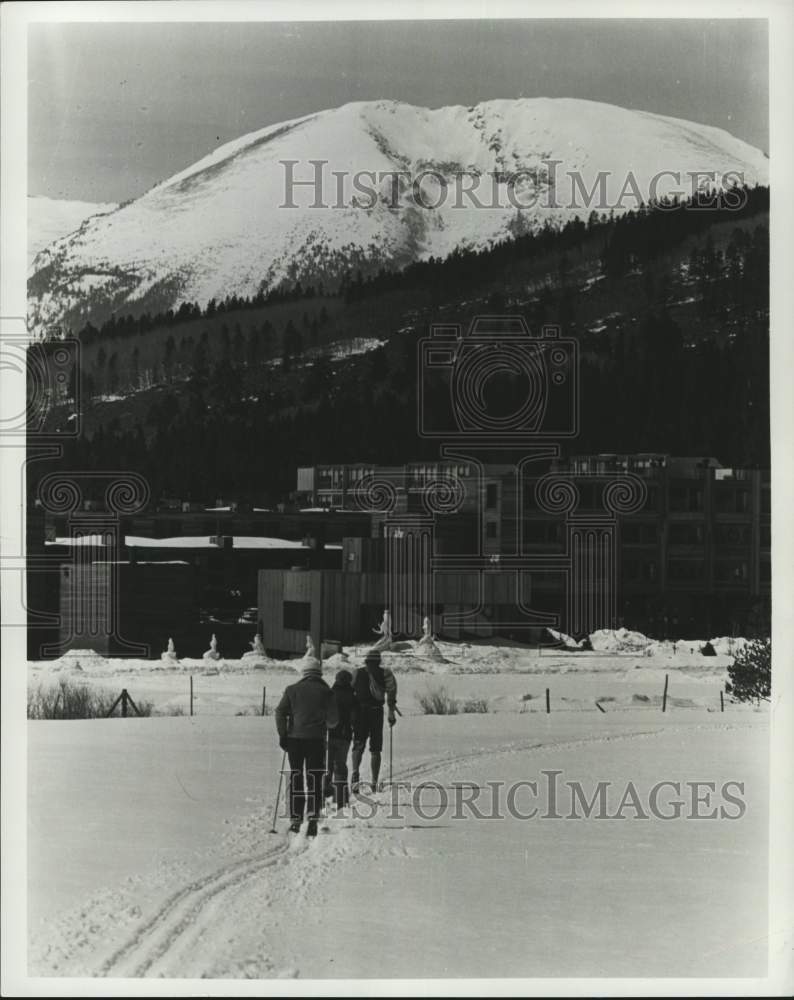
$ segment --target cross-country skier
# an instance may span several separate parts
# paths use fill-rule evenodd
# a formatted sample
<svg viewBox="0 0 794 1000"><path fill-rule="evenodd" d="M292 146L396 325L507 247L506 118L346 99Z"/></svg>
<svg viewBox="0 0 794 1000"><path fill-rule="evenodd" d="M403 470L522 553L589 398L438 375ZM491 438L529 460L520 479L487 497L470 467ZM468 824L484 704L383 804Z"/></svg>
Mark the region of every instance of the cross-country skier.
<svg viewBox="0 0 794 1000"><path fill-rule="evenodd" d="M333 795L337 809L341 809L349 803L349 794L347 759L353 734L357 703L352 684L352 674L347 669L340 669L337 673L332 689L336 702L338 714L338 724L328 732L328 769L326 777L326 795Z"/></svg>
<svg viewBox="0 0 794 1000"><path fill-rule="evenodd" d="M276 710L275 717L281 748L287 752L290 766L289 804L291 821L290 832L299 832L305 811L309 817L307 836L315 836L323 799L322 790L325 771L326 731L338 724L336 702L331 689L322 677L321 663L315 658L308 658L301 671L301 680L287 687Z"/></svg>
<svg viewBox="0 0 794 1000"><path fill-rule="evenodd" d="M376 651L367 654L364 665L355 672L353 684L357 705L352 756L352 791L357 792L360 785L360 766L367 740L370 748L372 789L377 791L383 742L384 702L388 708L388 721L390 726L394 726L396 717L397 682L390 668L381 666L381 654Z"/></svg>

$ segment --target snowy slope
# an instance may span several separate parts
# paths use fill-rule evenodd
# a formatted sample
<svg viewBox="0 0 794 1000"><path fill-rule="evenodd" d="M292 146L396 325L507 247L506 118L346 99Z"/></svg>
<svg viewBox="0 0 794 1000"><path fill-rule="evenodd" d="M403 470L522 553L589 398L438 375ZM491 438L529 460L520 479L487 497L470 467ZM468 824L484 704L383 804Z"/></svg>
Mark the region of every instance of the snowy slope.
<svg viewBox="0 0 794 1000"><path fill-rule="evenodd" d="M414 260L446 255L460 247L486 248L516 232L590 213L580 192L576 208L571 202L569 173L578 172L590 192L600 171L609 172L608 203L617 204L630 170L644 199L651 196L651 178L663 171L742 171L746 183L768 183L768 164L764 154L720 129L579 99L492 100L472 108L448 107L433 110L387 101L354 103L262 129L230 142L111 214L90 220L79 232L66 236L37 255L29 288L29 320L35 331L55 322L100 322L113 311L160 311L186 301L206 302L234 294L248 296L287 280L334 282L346 271L399 267ZM402 170L412 179L430 170L444 178L446 197L439 197L439 183L426 175L421 187L429 209L415 203L408 180L394 203L392 181L382 179L377 197L358 196L347 180L336 208L336 172L348 176L362 170L391 175ZM286 161L294 161L295 180L315 177L310 161L322 161L324 207L313 208L314 187L294 188L293 208L286 207ZM466 186L476 182L479 202L501 206L476 208L456 188L459 175L466 175ZM519 213L508 201L506 178L519 172L524 180L512 189L524 204L537 203ZM657 189L658 196L687 188L665 174ZM628 196L622 207L636 208L636 200Z"/></svg>
<svg viewBox="0 0 794 1000"><path fill-rule="evenodd" d="M622 631L591 636L611 652L536 651L509 645L437 642L444 662L426 660L412 641L384 655L397 674L401 717L388 745L400 791L361 798L352 812L328 819L329 835L288 841L278 777L281 756L271 711L302 662L269 659L161 662L103 658L86 650L28 667L31 689L71 681L154 701L154 713L181 717L28 723L28 953L30 975L245 978L384 976L747 975L761 973L765 962L768 714L751 705L719 704L727 656L708 657L655 642L651 658L639 652L647 637ZM525 786L555 769L591 796L597 782L609 782L611 811L630 780L644 803L656 782L742 781L748 809L740 822L697 823L623 814L629 823L591 818L568 822L569 798L559 797L559 818L519 816L533 804ZM488 712L428 717L419 709L418 696L440 681L454 698L487 700ZM362 663L363 644L326 660L326 676ZM504 813L508 789L524 783L512 815ZM366 948L345 946L360 937L363 912L367 913ZM492 822L494 782L499 786L502 818ZM662 714L661 692L669 671L671 698ZM260 717L264 684L270 713ZM551 688L551 713L543 710L546 689ZM660 808L679 796L663 792ZM276 834L270 833L278 792Z"/></svg>
<svg viewBox="0 0 794 1000"><path fill-rule="evenodd" d="M411 717L399 720L394 741L394 778L413 789L363 799L355 815L329 821L330 835L287 842L283 812L270 835L281 758L272 718L135 719L32 723L28 729L28 958L30 975L244 979L365 977L751 976L765 973L767 939L768 720L750 710L726 723L711 715L599 715ZM639 819L630 805L621 821L597 818L570 820L566 781L578 781L589 798L597 782L610 781L610 812L630 780L645 804L651 787L661 781L743 782L748 810L740 822ZM561 771L558 819L544 817L544 771ZM476 791L481 821L454 791L456 782ZM505 809L509 787L519 787L512 816ZM676 795L667 787L659 798L664 813ZM536 800L526 782L537 782Z"/></svg>
<svg viewBox="0 0 794 1000"><path fill-rule="evenodd" d="M72 233L79 228L84 221L93 216L106 214L115 210L118 206L113 203L95 203L71 200L56 199L40 196L28 197L28 214L27 262L29 270L38 253L54 241Z"/></svg>

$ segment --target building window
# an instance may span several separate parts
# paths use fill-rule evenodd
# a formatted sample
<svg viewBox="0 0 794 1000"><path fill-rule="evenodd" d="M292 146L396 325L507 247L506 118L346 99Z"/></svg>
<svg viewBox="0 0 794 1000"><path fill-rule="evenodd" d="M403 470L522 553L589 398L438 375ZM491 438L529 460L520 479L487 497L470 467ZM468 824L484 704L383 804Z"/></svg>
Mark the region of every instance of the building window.
<svg viewBox="0 0 794 1000"><path fill-rule="evenodd" d="M669 538L670 544L677 545L703 545L704 532L703 525L695 523L677 523L670 525L669 532Z"/></svg>
<svg viewBox="0 0 794 1000"><path fill-rule="evenodd" d="M658 488L654 486L646 486L646 499L643 508L644 510L653 511L658 510Z"/></svg>
<svg viewBox="0 0 794 1000"><path fill-rule="evenodd" d="M761 512L767 515L771 513L771 492L770 488L762 488L761 493Z"/></svg>
<svg viewBox="0 0 794 1000"><path fill-rule="evenodd" d="M563 543L563 525L558 522L534 519L527 519L524 523L524 542L528 545L554 545Z"/></svg>
<svg viewBox="0 0 794 1000"><path fill-rule="evenodd" d="M680 486L680 487L671 487L669 496L670 510L680 512L697 512L703 510L703 491L700 489Z"/></svg>
<svg viewBox="0 0 794 1000"><path fill-rule="evenodd" d="M638 579L639 573L639 564L637 560L624 560L622 567L623 580L634 580Z"/></svg>
<svg viewBox="0 0 794 1000"><path fill-rule="evenodd" d="M634 559L627 559L622 564L622 574L623 578L626 582L635 581L646 583L655 583L657 574L657 568L655 560L646 561Z"/></svg>
<svg viewBox="0 0 794 1000"><path fill-rule="evenodd" d="M621 524L621 535L623 543L628 544L656 544L657 540L657 526L653 524L631 521L626 520Z"/></svg>
<svg viewBox="0 0 794 1000"><path fill-rule="evenodd" d="M714 574L717 581L723 583L733 583L737 584L746 583L748 576L748 564L744 561L738 561L718 560L715 564L715 569Z"/></svg>
<svg viewBox="0 0 794 1000"><path fill-rule="evenodd" d="M311 604L307 602L283 601L283 627L286 629L292 629L307 632L311 630Z"/></svg>
<svg viewBox="0 0 794 1000"><path fill-rule="evenodd" d="M668 576L671 581L680 582L688 582L701 580L703 577L704 567L702 562L698 561L671 561L668 565Z"/></svg>
<svg viewBox="0 0 794 1000"><path fill-rule="evenodd" d="M715 527L715 539L718 545L733 546L749 546L751 542L750 526L746 524L722 524L718 523Z"/></svg>
<svg viewBox="0 0 794 1000"><path fill-rule="evenodd" d="M718 512L725 513L746 513L749 509L749 491L745 489L737 489L728 485L723 485L716 491L716 508Z"/></svg>
<svg viewBox="0 0 794 1000"><path fill-rule="evenodd" d="M486 509L493 510L497 508L498 494L498 485L494 483L489 483L486 487Z"/></svg>

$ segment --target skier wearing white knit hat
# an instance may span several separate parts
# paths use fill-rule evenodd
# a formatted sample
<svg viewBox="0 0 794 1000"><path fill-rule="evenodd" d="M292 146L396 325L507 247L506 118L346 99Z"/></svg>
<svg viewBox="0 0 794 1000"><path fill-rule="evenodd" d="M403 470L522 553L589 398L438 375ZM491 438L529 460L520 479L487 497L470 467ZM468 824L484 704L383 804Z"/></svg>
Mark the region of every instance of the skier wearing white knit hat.
<svg viewBox="0 0 794 1000"><path fill-rule="evenodd" d="M291 821L290 832L299 832L305 810L309 819L307 835L314 836L317 832L317 823L323 803L323 787L326 759L326 734L328 729L336 726L338 719L336 703L331 689L323 679L321 664L315 657L307 657L301 669L301 679L286 688L274 715L281 748L287 752L290 766L289 802Z"/></svg>

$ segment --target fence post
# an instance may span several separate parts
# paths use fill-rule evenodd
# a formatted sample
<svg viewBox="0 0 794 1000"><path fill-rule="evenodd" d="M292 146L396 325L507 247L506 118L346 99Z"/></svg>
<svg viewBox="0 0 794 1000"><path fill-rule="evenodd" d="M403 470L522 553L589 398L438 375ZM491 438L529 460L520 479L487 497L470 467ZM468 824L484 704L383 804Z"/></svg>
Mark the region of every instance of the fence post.
<svg viewBox="0 0 794 1000"><path fill-rule="evenodd" d="M549 714L550 712L550 689L546 688L545 692L546 706L546 713Z"/></svg>
<svg viewBox="0 0 794 1000"><path fill-rule="evenodd" d="M262 709L262 716L264 717L266 714L266 686L263 686Z"/></svg>
<svg viewBox="0 0 794 1000"><path fill-rule="evenodd" d="M194 694L193 675L190 675L190 716L192 717L194 713L194 707L193 709L194 701Z"/></svg>
<svg viewBox="0 0 794 1000"><path fill-rule="evenodd" d="M669 676L667 673L665 676L665 683L664 687L663 698L662 711L666 713L666 708L668 689Z"/></svg>
<svg viewBox="0 0 794 1000"><path fill-rule="evenodd" d="M122 700L124 692L123 690L121 695L119 695L114 702L108 713L108 717L112 716L116 708Z"/></svg>
<svg viewBox="0 0 794 1000"><path fill-rule="evenodd" d="M724 697L722 689L720 689L720 711L724 713Z"/></svg>
<svg viewBox="0 0 794 1000"><path fill-rule="evenodd" d="M123 689L121 696L121 707L122 717L126 719L128 712L128 694L126 689Z"/></svg>

